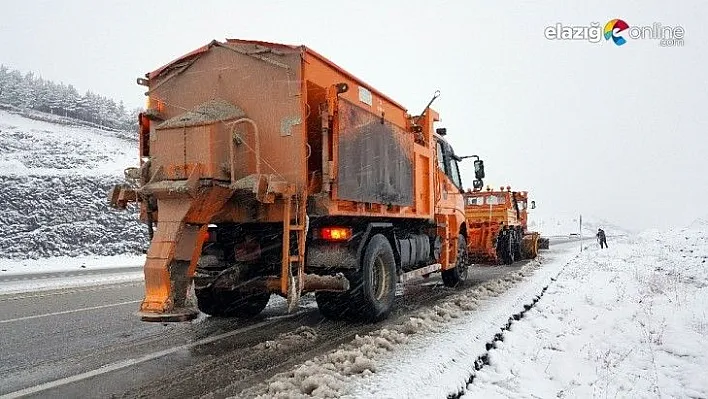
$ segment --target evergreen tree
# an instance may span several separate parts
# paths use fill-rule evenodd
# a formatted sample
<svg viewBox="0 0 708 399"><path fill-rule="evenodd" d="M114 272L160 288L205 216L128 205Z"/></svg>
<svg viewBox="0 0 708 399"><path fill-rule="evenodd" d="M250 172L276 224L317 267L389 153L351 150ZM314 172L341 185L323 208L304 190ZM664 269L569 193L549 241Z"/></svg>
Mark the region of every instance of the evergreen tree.
<svg viewBox="0 0 708 399"><path fill-rule="evenodd" d="M9 71L8 67L4 65L0 64L0 97L2 96L7 84L7 82Z"/></svg>
<svg viewBox="0 0 708 399"><path fill-rule="evenodd" d="M22 74L18 71L14 70L7 74L4 80L4 87L0 96L0 103L18 106L20 104L21 92L21 87L23 79Z"/></svg>
<svg viewBox="0 0 708 399"><path fill-rule="evenodd" d="M121 100L118 104L113 100L88 91L81 96L73 85L58 84L35 76L33 72L28 72L23 76L21 72L0 64L0 103L14 106L24 109L31 109L78 119L117 129L132 130L137 129L137 114L142 110L139 108L128 111Z"/></svg>
<svg viewBox="0 0 708 399"><path fill-rule="evenodd" d="M72 85L68 85L63 93L63 105L65 116L77 117L76 112L78 108L78 104L79 96L78 92Z"/></svg>
<svg viewBox="0 0 708 399"><path fill-rule="evenodd" d="M19 106L24 109L30 109L34 108L36 101L36 96L37 96L35 84L34 74L31 72L27 72L24 77L21 88L20 99L21 102Z"/></svg>

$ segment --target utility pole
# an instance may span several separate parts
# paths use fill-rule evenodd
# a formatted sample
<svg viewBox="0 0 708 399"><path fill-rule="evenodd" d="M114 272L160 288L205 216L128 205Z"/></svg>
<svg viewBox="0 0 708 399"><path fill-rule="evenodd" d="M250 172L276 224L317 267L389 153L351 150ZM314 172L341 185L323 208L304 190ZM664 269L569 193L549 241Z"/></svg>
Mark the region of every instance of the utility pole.
<svg viewBox="0 0 708 399"><path fill-rule="evenodd" d="M584 251L583 250L583 244L582 225L582 214L580 214L579 217L579 224L580 248L580 252Z"/></svg>

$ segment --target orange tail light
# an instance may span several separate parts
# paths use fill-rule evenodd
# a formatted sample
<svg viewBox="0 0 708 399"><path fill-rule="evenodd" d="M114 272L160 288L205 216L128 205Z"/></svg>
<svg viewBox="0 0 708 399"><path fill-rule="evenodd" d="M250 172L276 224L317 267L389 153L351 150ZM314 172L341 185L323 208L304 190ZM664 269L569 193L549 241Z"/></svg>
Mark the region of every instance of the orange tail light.
<svg viewBox="0 0 708 399"><path fill-rule="evenodd" d="M327 227L319 229L319 238L328 241L345 241L349 240L352 236L352 229L345 227Z"/></svg>

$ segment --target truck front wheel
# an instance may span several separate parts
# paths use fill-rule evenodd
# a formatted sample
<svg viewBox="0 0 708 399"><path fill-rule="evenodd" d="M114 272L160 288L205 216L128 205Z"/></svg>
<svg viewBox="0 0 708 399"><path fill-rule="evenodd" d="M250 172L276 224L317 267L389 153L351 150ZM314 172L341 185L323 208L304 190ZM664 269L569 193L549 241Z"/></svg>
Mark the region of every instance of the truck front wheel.
<svg viewBox="0 0 708 399"><path fill-rule="evenodd" d="M469 264L468 260L466 238L462 235L458 235L458 244L457 263L454 268L442 271L441 273L444 284L449 287L456 287L466 281L468 274L468 268Z"/></svg>

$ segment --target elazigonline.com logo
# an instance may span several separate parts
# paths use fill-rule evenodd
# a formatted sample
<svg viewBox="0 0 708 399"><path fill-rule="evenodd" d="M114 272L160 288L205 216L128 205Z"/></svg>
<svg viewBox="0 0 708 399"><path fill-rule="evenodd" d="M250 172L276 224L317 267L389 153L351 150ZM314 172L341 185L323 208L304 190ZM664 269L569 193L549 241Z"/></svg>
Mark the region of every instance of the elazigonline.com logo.
<svg viewBox="0 0 708 399"><path fill-rule="evenodd" d="M612 39L616 45L620 46L626 43L626 39L618 34L628 29L629 29L629 25L624 21L620 19L613 19L606 24L604 28L604 36L606 40ZM616 36L615 31L617 34Z"/></svg>
<svg viewBox="0 0 708 399"><path fill-rule="evenodd" d="M615 45L622 46L628 42L628 38L632 40L654 40L659 42L659 46L664 47L669 47L684 46L685 29L681 26L675 26L663 25L659 22L655 22L651 25L638 26L631 26L622 19L616 18L607 22L603 27L600 23L594 22L589 25L578 25L574 26L557 23L544 29L544 35L547 40L564 40L587 41L593 43L601 43L603 36L607 42L611 40Z"/></svg>

